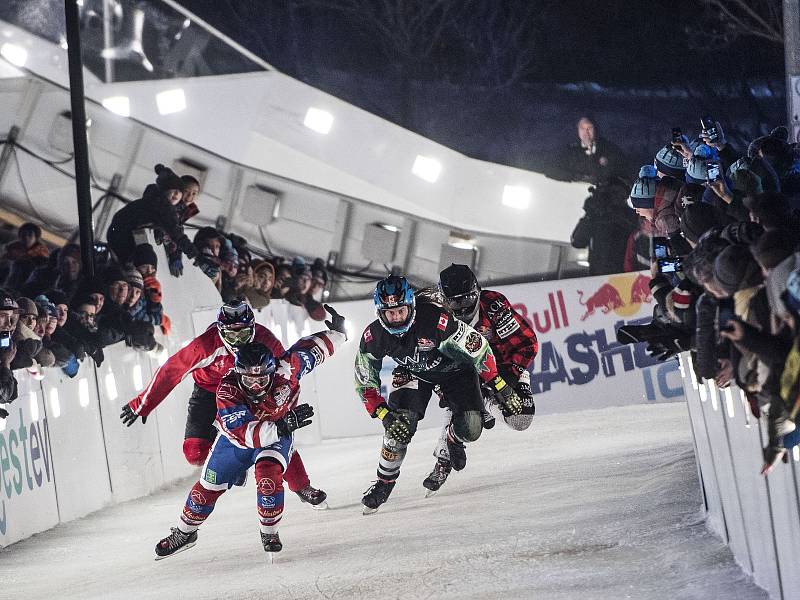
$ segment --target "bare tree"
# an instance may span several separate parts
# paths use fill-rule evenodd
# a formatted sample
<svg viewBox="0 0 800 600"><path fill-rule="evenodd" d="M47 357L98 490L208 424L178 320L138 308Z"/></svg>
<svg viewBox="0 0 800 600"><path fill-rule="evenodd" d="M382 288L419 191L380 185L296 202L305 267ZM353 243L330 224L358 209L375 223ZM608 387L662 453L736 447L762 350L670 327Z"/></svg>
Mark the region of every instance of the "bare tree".
<svg viewBox="0 0 800 600"><path fill-rule="evenodd" d="M728 45L740 37L756 37L772 43L783 45L782 0L699 0L704 9L703 15L695 27L689 28L690 39L695 47L706 49Z"/></svg>

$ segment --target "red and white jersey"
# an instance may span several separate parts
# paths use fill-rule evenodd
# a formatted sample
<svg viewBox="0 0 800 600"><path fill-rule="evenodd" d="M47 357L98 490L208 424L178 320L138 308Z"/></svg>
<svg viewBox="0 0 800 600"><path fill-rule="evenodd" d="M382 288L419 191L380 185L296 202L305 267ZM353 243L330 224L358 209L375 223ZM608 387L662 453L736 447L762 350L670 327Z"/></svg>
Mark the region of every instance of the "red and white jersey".
<svg viewBox="0 0 800 600"><path fill-rule="evenodd" d="M236 446L243 448L264 448L278 441L279 435L275 423L296 405L300 390L300 379L322 363L346 340L342 333L327 330L300 339L278 359L276 370L268 397L257 403L252 402L238 384L238 377L233 370L223 377L216 394L217 412L214 426Z"/></svg>
<svg viewBox="0 0 800 600"><path fill-rule="evenodd" d="M156 370L151 381L141 393L128 403L134 413L143 416L148 416L180 382L187 374L191 373L196 384L207 391L215 393L224 375L233 368L234 356L223 344L215 325L211 325L207 330L169 358L165 363ZM285 351L281 343L270 330L256 323L254 341L262 343L277 357L282 356Z"/></svg>

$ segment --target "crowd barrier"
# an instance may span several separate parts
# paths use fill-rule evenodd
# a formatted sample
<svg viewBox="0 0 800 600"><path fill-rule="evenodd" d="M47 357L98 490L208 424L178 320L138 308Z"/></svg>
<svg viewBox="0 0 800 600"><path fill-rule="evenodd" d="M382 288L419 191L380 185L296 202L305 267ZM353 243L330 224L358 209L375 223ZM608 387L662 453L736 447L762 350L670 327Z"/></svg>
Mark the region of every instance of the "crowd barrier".
<svg viewBox="0 0 800 600"><path fill-rule="evenodd" d="M121 406L140 391L163 360L214 322L221 299L209 280L197 269L187 268L182 278L161 277L165 310L172 322L172 332L158 357L132 350L121 343L105 349L105 362L97 369L91 360L84 361L77 376L71 379L51 368L40 381L23 371L17 373L20 385L19 398L9 405L10 417L0 421L0 547L115 503L141 497L196 471L183 460L182 445L187 403L193 382L187 377L146 421L126 429L119 420ZM499 287L534 326L541 340L540 352L531 370L538 414L646 402L680 401L683 397L677 363L663 364L651 360L641 348L616 344L613 330L620 324L648 320L653 302L641 284L640 273ZM317 416L311 426L297 431L298 445L316 443L324 439L379 433L381 425L367 415L353 389L353 362L364 326L375 318L371 300L335 303L338 311L348 318L349 340L327 363L304 379L301 400L313 404ZM277 300L255 314L258 322L270 328L287 347L300 336L326 327L307 319L304 309ZM421 427L440 427L440 410L433 401ZM387 359L383 374L386 382L393 366Z"/></svg>
<svg viewBox="0 0 800 600"><path fill-rule="evenodd" d="M690 355L684 354L679 359L696 450L698 469L703 492L707 526L727 543L740 567L774 598L784 600L800 599L800 569L797 564L800 548L800 480L798 476L800 448L795 447L788 457L788 464L780 464L766 477L759 474L762 464L762 447L767 445L765 417L754 419L743 391L733 385L724 389L718 389L712 379L698 385L693 373Z"/></svg>

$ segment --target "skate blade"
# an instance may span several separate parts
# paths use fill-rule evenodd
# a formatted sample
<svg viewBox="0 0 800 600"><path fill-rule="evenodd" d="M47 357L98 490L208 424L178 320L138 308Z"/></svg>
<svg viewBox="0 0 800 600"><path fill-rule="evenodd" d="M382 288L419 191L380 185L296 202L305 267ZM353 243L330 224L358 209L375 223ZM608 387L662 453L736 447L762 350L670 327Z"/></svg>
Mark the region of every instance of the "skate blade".
<svg viewBox="0 0 800 600"><path fill-rule="evenodd" d="M329 508L327 501L324 501L316 505L311 505L312 509L317 510L328 510Z"/></svg>
<svg viewBox="0 0 800 600"><path fill-rule="evenodd" d="M161 556L156 555L155 560L157 561L165 559L170 558L178 554L195 546L197 542L195 541L184 546L178 550L169 555Z"/></svg>
<svg viewBox="0 0 800 600"><path fill-rule="evenodd" d="M266 552L266 562L269 564L275 564L276 561L275 552Z"/></svg>
<svg viewBox="0 0 800 600"><path fill-rule="evenodd" d="M370 508L365 506L363 509L362 514L365 515L370 515L376 513L378 510L378 508Z"/></svg>
<svg viewBox="0 0 800 600"><path fill-rule="evenodd" d="M440 490L427 490L426 495L425 493L425 498L429 498L435 496L438 492Z"/></svg>

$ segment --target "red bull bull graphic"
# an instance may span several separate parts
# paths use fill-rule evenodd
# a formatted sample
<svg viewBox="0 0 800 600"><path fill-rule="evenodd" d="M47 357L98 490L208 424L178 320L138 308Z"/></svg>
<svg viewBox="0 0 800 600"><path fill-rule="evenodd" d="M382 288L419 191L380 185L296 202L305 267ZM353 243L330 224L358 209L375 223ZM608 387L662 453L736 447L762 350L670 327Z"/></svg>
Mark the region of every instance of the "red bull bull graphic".
<svg viewBox="0 0 800 600"><path fill-rule="evenodd" d="M649 286L650 279L643 274L630 273L632 274L615 275L609 276L607 281L599 286L584 302L585 293L582 289L577 291L579 303L586 308L579 320L584 321L599 311L603 314L608 314L613 311L620 316L630 316L638 312L641 304L653 301Z"/></svg>

